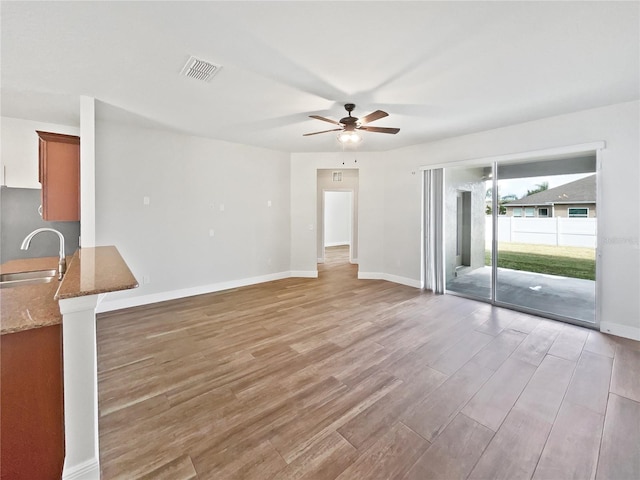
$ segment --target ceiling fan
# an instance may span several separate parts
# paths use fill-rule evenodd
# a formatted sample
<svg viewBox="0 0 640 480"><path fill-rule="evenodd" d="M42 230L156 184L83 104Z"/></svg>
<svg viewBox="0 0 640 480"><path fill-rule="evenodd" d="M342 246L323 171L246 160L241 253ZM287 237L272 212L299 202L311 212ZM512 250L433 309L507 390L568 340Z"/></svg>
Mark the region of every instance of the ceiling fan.
<svg viewBox="0 0 640 480"><path fill-rule="evenodd" d="M368 126L366 124L385 117L389 114L381 110L377 110L361 118L351 116L351 112L355 109L355 104L348 103L343 106L349 115L337 121L316 115L311 115L310 117L340 126L341 127L332 129L304 134L303 136L307 136L331 132L339 131L338 140L343 143L357 143L362 139L356 130L360 130L378 133L395 134L399 132L400 128L376 127Z"/></svg>

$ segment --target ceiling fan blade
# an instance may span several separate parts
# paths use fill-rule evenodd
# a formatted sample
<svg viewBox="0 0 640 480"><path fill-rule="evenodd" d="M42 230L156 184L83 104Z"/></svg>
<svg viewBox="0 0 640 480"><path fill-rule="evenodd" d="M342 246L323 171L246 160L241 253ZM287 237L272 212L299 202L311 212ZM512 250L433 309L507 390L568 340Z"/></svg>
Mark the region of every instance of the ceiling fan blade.
<svg viewBox="0 0 640 480"><path fill-rule="evenodd" d="M322 131L310 133L303 134L303 136L308 136L331 132L340 131L344 129L340 128L336 128L338 129L333 129Z"/></svg>
<svg viewBox="0 0 640 480"><path fill-rule="evenodd" d="M361 126L363 127L358 127L359 130L362 130L371 132L380 133L395 134L399 132L400 130L399 128L377 127Z"/></svg>
<svg viewBox="0 0 640 480"><path fill-rule="evenodd" d="M380 110L377 110L359 119L359 123L362 125L366 124L384 117L388 116L388 113L385 112Z"/></svg>
<svg viewBox="0 0 640 480"><path fill-rule="evenodd" d="M341 125L340 123L334 120L329 119L321 116L315 115L310 115L310 118L312 118L316 119L330 123L337 125Z"/></svg>

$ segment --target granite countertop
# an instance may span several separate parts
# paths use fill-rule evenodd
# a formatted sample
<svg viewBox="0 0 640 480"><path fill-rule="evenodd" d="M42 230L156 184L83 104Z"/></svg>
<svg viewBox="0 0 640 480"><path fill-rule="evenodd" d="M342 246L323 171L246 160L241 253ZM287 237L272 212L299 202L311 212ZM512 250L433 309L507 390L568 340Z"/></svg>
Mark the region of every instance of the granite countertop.
<svg viewBox="0 0 640 480"><path fill-rule="evenodd" d="M16 332L32 328L36 328L60 324L62 319L57 303L54 298L60 282L55 278L52 282L0 289L0 301L1 309L0 329L2 334ZM0 266L0 273L11 273L53 269L58 269L58 257L46 257L30 259L12 260Z"/></svg>
<svg viewBox="0 0 640 480"><path fill-rule="evenodd" d="M75 254L55 297L58 300L136 288L138 283L119 253L115 246L102 246L104 247L80 248Z"/></svg>
<svg viewBox="0 0 640 480"><path fill-rule="evenodd" d="M59 324L62 320L58 304L58 300L135 288L139 284L114 246L80 248L68 262L67 272L61 282L55 280L49 283L27 285L0 289L1 318L0 323L0 334L14 333L25 330ZM51 269L57 269L58 257L46 257L11 261L0 265L0 272L9 273Z"/></svg>

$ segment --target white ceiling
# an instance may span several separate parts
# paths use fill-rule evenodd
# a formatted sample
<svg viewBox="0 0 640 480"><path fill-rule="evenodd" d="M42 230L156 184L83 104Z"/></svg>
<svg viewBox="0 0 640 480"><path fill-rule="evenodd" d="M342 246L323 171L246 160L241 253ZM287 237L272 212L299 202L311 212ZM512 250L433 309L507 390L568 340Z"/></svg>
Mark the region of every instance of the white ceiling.
<svg viewBox="0 0 640 480"><path fill-rule="evenodd" d="M354 1L244 2L175 2L1 2L1 115L67 124L79 124L79 95L90 95L100 100L99 116L120 121L149 123L196 135L287 151L334 151L339 149L334 133L305 137L301 134L331 128L330 124L308 118L312 113L338 119L345 115L343 103L356 103L355 117L381 108L390 114L371 125L402 128L397 135L366 133L361 150L385 150L640 98L640 2L453 2ZM178 75L190 54L224 66L210 84Z"/></svg>

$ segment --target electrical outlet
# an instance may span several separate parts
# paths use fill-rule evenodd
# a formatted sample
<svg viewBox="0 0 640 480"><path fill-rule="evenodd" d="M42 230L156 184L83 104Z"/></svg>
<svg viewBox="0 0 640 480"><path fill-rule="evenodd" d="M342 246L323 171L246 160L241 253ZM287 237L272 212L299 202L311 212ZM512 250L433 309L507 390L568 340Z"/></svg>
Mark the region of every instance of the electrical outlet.
<svg viewBox="0 0 640 480"><path fill-rule="evenodd" d="M219 209L221 212L225 210L225 208L224 204L220 204L219 207Z"/></svg>
<svg viewBox="0 0 640 480"><path fill-rule="evenodd" d="M143 203L145 206L149 206L150 204L150 197L146 196L144 196L143 199Z"/></svg>
<svg viewBox="0 0 640 480"><path fill-rule="evenodd" d="M215 236L215 232L214 229L209 229L209 235L210 237L214 237Z"/></svg>
<svg viewBox="0 0 640 480"><path fill-rule="evenodd" d="M143 285L149 284L151 283L151 279L149 275L143 275L142 280Z"/></svg>
<svg viewBox="0 0 640 480"><path fill-rule="evenodd" d="M270 207L272 207L272 201L270 200L267 201L267 206Z"/></svg>

